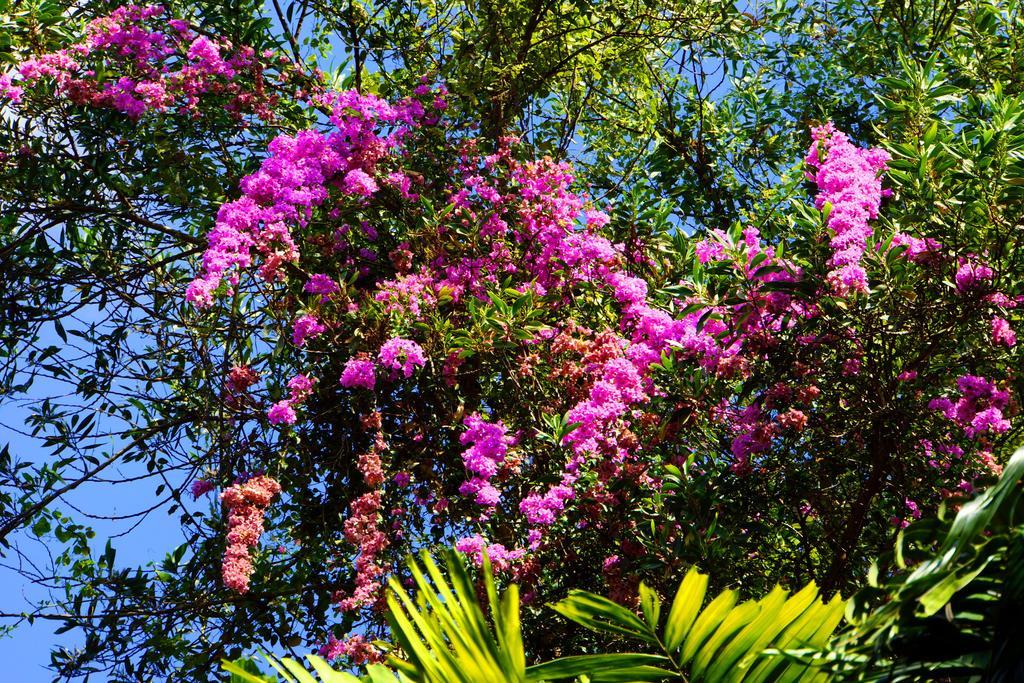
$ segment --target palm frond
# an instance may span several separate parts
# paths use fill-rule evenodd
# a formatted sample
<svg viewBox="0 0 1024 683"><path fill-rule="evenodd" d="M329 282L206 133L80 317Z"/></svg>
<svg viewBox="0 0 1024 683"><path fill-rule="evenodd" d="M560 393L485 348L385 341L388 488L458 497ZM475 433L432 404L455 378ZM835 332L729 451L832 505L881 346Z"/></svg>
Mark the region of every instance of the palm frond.
<svg viewBox="0 0 1024 683"><path fill-rule="evenodd" d="M594 631L634 638L661 652L641 661L632 659L638 655L600 655L561 659L529 668L526 672L536 680L586 674L594 681L629 680L675 680L717 682L757 682L783 680L826 680L827 676L810 663L779 656L765 657L769 647L778 652L792 648L823 647L842 617L846 603L837 596L827 603L820 600L817 588L812 583L793 595L778 587L760 600L737 603L737 594L729 589L715 597L703 608L709 578L692 568L680 585L662 625L660 598L643 584L640 589L643 619L610 600L590 593L575 591L553 607L558 613ZM635 678L614 678L617 671L634 671Z"/></svg>

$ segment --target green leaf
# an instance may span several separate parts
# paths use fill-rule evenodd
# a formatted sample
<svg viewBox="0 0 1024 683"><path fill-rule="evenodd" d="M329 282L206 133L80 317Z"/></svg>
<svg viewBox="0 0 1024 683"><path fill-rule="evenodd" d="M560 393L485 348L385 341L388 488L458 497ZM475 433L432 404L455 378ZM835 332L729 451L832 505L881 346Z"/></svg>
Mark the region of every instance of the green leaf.
<svg viewBox="0 0 1024 683"><path fill-rule="evenodd" d="M243 660L241 663L222 660L221 665L222 669L231 673L231 683L270 683L275 680L274 677L267 676L255 673L252 671L256 666L248 660Z"/></svg>
<svg viewBox="0 0 1024 683"><path fill-rule="evenodd" d="M977 576L981 574L991 561L995 559L995 555L988 555L982 559L979 566L969 571L955 572L951 573L936 584L917 599L921 606L917 613L923 617L928 617L938 612L949 602L953 595L973 581Z"/></svg>
<svg viewBox="0 0 1024 683"><path fill-rule="evenodd" d="M603 674L620 673L624 670L635 670L639 668L655 668L659 673L659 677L651 678L635 678L622 680L660 680L674 673L657 668L671 665L671 660L658 654L622 654L585 655L566 657L528 667L526 673L527 681L541 681L570 678L586 675L593 680L611 680L599 677Z"/></svg>
<svg viewBox="0 0 1024 683"><path fill-rule="evenodd" d="M699 613L704 599L709 577L699 573L693 566L681 583L674 599L667 618L665 630L665 645L671 653L678 651Z"/></svg>
<svg viewBox="0 0 1024 683"><path fill-rule="evenodd" d="M776 587L764 598L758 602L756 616L729 641L728 646L714 658L707 671L707 679L712 681L723 680L729 672L737 672L742 661L757 655L773 637L787 625L790 614L785 611L788 593L780 587ZM802 611L808 602L814 598L816 590L810 585L810 591L806 588L793 608ZM695 663L694 672L698 671Z"/></svg>
<svg viewBox="0 0 1024 683"><path fill-rule="evenodd" d="M323 683L359 683L359 678L346 672L340 672L335 670L331 667L321 658L315 655L306 655L307 660L311 663Z"/></svg>
<svg viewBox="0 0 1024 683"><path fill-rule="evenodd" d="M631 636L653 643L657 642L645 623L629 610L606 598L583 591L572 590L567 598L551 606L559 614L594 631Z"/></svg>
<svg viewBox="0 0 1024 683"><path fill-rule="evenodd" d="M738 594L732 590L726 590L717 596L698 617L682 646L679 662L683 664L689 663L698 653L701 646L719 626L736 604Z"/></svg>
<svg viewBox="0 0 1024 683"><path fill-rule="evenodd" d="M641 608L648 626L652 632L656 632L659 625L661 607L661 603L657 594L647 586L641 582L639 586L639 591Z"/></svg>
<svg viewBox="0 0 1024 683"><path fill-rule="evenodd" d="M977 536L982 533L1007 498L1017 490L1018 483L1024 474L1024 447L1016 451L1010 459L997 483L970 501L964 504L957 515L939 551L934 559L919 566L906 581L906 589L912 588L915 584L925 582L948 568Z"/></svg>
<svg viewBox="0 0 1024 683"><path fill-rule="evenodd" d="M32 524L32 531L37 537L41 537L49 533L52 527L49 518L41 516Z"/></svg>
<svg viewBox="0 0 1024 683"><path fill-rule="evenodd" d="M705 639L699 619L691 635L697 648L691 668L694 680L705 680L703 673L713 660L720 657L731 658L730 651L732 647L729 639L745 625L752 622L760 610L760 604L750 601L741 604L730 610L718 624L711 626L715 622L710 622ZM746 653L737 653L741 656Z"/></svg>

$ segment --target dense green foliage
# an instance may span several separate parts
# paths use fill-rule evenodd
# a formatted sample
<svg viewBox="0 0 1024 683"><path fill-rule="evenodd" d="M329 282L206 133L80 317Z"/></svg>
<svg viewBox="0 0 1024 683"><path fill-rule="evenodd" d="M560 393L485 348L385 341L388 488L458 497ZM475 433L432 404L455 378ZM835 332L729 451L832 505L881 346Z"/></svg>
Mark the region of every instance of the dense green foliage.
<svg viewBox="0 0 1024 683"><path fill-rule="evenodd" d="M860 592L850 609L851 627L833 643L829 657L844 680L897 681L950 679L957 680L1014 681L1024 675L1024 657L1019 646L1022 637L1019 617L1024 601L1020 586L1024 564L1021 516L1024 451L1017 450L998 482L961 508L951 521L946 510L937 520L922 520L905 530L896 549L894 564L901 570L888 576L872 575L871 584Z"/></svg>

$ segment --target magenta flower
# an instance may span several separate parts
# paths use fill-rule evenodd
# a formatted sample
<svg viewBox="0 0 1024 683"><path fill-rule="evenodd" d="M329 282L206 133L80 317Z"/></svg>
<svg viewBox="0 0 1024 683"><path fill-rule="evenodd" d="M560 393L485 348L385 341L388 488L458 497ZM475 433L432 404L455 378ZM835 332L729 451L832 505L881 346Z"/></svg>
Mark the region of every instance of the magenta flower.
<svg viewBox="0 0 1024 683"><path fill-rule="evenodd" d="M1014 331L1007 320L999 317L993 317L991 320L991 326L992 340L994 345L1004 345L1007 347L1013 347L1016 343L1016 335Z"/></svg>
<svg viewBox="0 0 1024 683"><path fill-rule="evenodd" d="M558 513L564 509L565 501L574 497L574 492L570 487L564 484L553 486L543 495L533 494L526 497L520 504L520 510L530 524L551 525L556 521Z"/></svg>
<svg viewBox="0 0 1024 683"><path fill-rule="evenodd" d="M496 570L506 570L511 563L523 557L526 551L523 549L509 550L502 544L489 544L485 538L479 534L459 539L456 543L456 550L467 555L479 566L483 563L484 552Z"/></svg>
<svg viewBox="0 0 1024 683"><path fill-rule="evenodd" d="M991 381L979 376L965 375L957 379L957 386L961 395L955 402L948 397L933 398L929 403L929 408L942 413L949 419L964 429L966 436L973 438L988 432L1003 433L1010 429L1010 421L1005 418L1003 412L1009 405L1010 399L1009 391L999 390Z"/></svg>
<svg viewBox="0 0 1024 683"><path fill-rule="evenodd" d="M897 232L894 236L892 242L892 247L905 246L906 250L903 255L911 261L922 263L926 262L938 255L942 248L942 244L931 238L916 238L904 233Z"/></svg>
<svg viewBox="0 0 1024 683"><path fill-rule="evenodd" d="M330 295L339 292L340 288L336 282L329 276L325 274L312 274L302 289L304 292L316 294L320 294L322 301L327 301Z"/></svg>
<svg viewBox="0 0 1024 683"><path fill-rule="evenodd" d="M384 367L397 371L401 370L402 375L406 378L411 377L416 367L422 367L426 361L422 348L416 343L410 340L399 338L391 338L381 348L378 355L378 359Z"/></svg>
<svg viewBox="0 0 1024 683"><path fill-rule="evenodd" d="M983 288L992 280L994 273L992 269L977 260L972 255L966 258L962 257L958 259L958 269L955 275L955 279L957 290L962 293Z"/></svg>
<svg viewBox="0 0 1024 683"><path fill-rule="evenodd" d="M373 361L368 359L352 358L347 361L340 379L340 383L343 387L350 388L356 388L361 387L369 390L373 390L375 385L375 365Z"/></svg>
<svg viewBox="0 0 1024 683"><path fill-rule="evenodd" d="M325 326L313 315L306 314L301 316L294 322L292 340L296 346L301 347L305 345L307 339L314 338L318 336L326 330Z"/></svg>
<svg viewBox="0 0 1024 683"><path fill-rule="evenodd" d="M364 171L360 169L353 169L346 174L343 181L343 188L348 193L368 197L375 193L378 188L377 182Z"/></svg>
<svg viewBox="0 0 1024 683"><path fill-rule="evenodd" d="M820 188L814 203L818 209L824 209L827 204L831 206L827 219L828 228L834 233L831 243L833 254L829 264L834 270L829 273L828 280L834 292L842 296L852 292L867 291L867 276L860 264L868 240L873 233L868 221L877 218L883 192L879 175L884 170L889 159L889 154L880 148L862 149L855 147L844 133L837 131L831 122L812 130L814 142L805 159L808 169L808 176Z"/></svg>
<svg viewBox="0 0 1024 683"><path fill-rule="evenodd" d="M289 401L283 400L271 407L267 414L268 419L270 423L275 425L282 424L290 425L295 424L297 420L297 416Z"/></svg>
<svg viewBox="0 0 1024 683"><path fill-rule="evenodd" d="M23 88L18 86L13 85L10 74L0 74L0 98L5 98L14 103L20 102L23 92Z"/></svg>
<svg viewBox="0 0 1024 683"><path fill-rule="evenodd" d="M288 382L289 396L288 402L293 405L303 402L311 395L315 385L316 380L304 374L298 374Z"/></svg>
<svg viewBox="0 0 1024 683"><path fill-rule="evenodd" d="M216 488L216 484L214 481L205 479L197 479L192 482L190 488L193 499L197 499L201 496Z"/></svg>
<svg viewBox="0 0 1024 683"><path fill-rule="evenodd" d="M715 261L723 261L727 258L723 244L715 240L710 239L706 239L699 242L695 245L695 254L702 265Z"/></svg>

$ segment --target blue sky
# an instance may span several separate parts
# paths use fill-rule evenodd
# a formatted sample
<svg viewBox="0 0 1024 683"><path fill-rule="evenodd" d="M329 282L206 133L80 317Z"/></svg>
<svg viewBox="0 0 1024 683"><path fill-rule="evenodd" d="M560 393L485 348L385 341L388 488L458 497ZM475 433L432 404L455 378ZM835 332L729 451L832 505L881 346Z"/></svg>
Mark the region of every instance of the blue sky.
<svg viewBox="0 0 1024 683"><path fill-rule="evenodd" d="M176 516L169 516L161 509L143 518L138 527L131 529L138 520L85 520L95 531L94 552L102 553L105 538L111 538L117 553L117 565L121 567L141 566L162 560L165 554L181 542L182 534ZM4 662L5 680L33 683L52 680L47 669L50 648L56 644L70 648L81 642L74 632L57 635L53 631L61 625L60 621L38 620L31 624L22 622L11 634L0 638L0 661ZM48 558L47 547L26 530L11 535L17 551L0 558L0 613L20 613L47 599L48 589L29 582L17 570L18 563L27 568L33 563L45 568ZM0 397L0 444L9 444L14 459L40 462L51 456L40 440L27 434L25 425L31 405L45 397L63 397L67 387L50 380L40 380L33 385L27 396ZM71 506L94 514L113 517L131 515L152 505L154 484L150 479L142 479L118 485L115 491L106 483L85 484L66 497L66 504L55 506L72 517L82 518ZM141 474L141 464L118 465L112 475L117 478ZM43 329L39 345L61 344L52 329ZM0 624L9 625L16 620L5 618ZM74 329L70 321L65 321L65 328ZM103 677L93 677L93 681L102 681ZM106 452L118 445L109 444Z"/></svg>
<svg viewBox="0 0 1024 683"><path fill-rule="evenodd" d="M45 667L49 662L49 649L56 644L71 648L80 641L73 632L60 635L53 634L60 622L40 620L31 625L23 623L10 635L0 638L0 661L4 662L5 680L27 683L50 681L51 677ZM167 551L176 545L182 534L175 518L159 512L149 517L132 533L113 540L119 566L143 565L163 558ZM146 506L152 498L152 487L144 481L133 485L121 485L118 495L111 497L101 486L85 487L73 497L74 504L87 509L108 511L112 515L135 512ZM7 566L13 559L7 556L0 568L0 609L5 612L18 612L28 608L31 600L46 599L46 591L26 583L23 577ZM99 539L124 531L124 525L96 523L92 524ZM38 543L28 542L24 533L18 542L31 556L44 557L43 550ZM34 446L23 439L10 439L13 451L21 444ZM0 406L4 423L9 418L8 409ZM95 550L102 551L103 543L98 542ZM5 433L0 439L0 444L8 440ZM103 681L102 677L91 680Z"/></svg>

